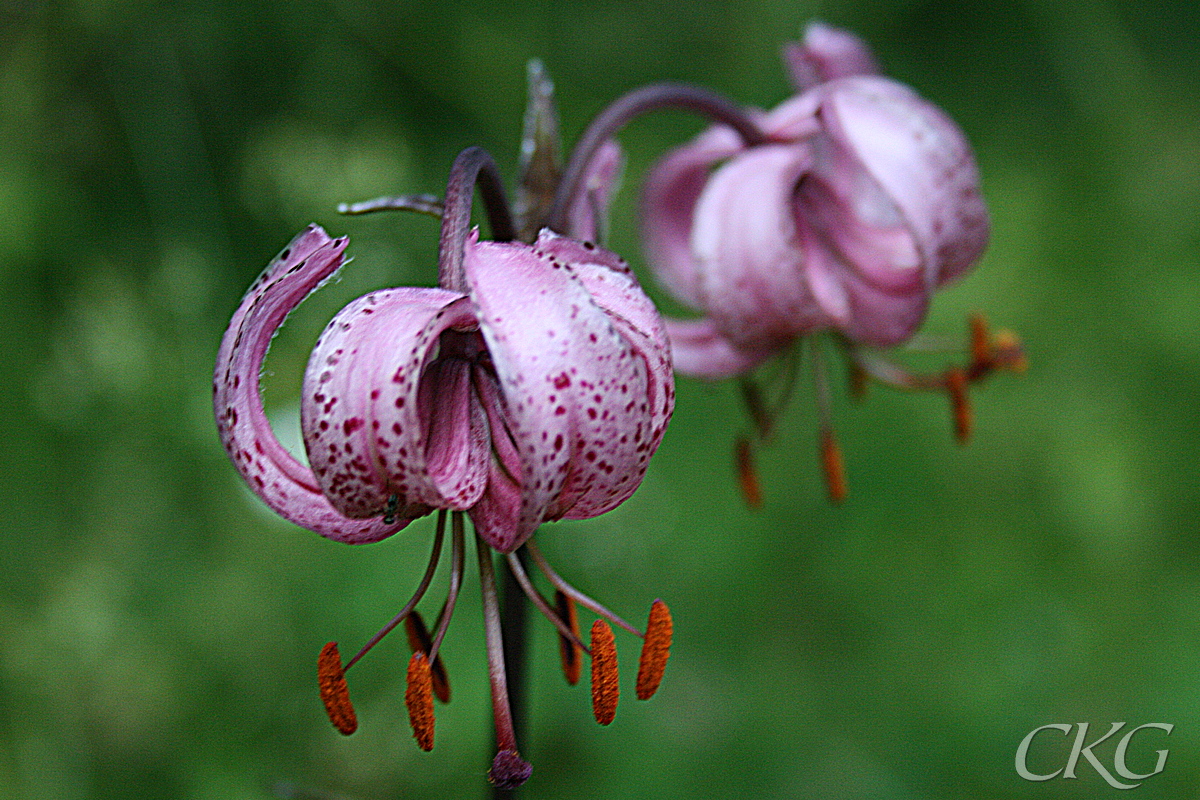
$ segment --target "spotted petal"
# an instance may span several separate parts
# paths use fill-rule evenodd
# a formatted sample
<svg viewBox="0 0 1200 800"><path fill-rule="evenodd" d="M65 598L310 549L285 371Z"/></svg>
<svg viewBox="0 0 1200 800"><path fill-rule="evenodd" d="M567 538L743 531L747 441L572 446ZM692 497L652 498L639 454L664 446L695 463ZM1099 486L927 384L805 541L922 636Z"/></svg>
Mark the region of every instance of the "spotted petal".
<svg viewBox="0 0 1200 800"><path fill-rule="evenodd" d="M572 272L587 291L594 303L608 315L609 321L641 361L640 370L645 372L645 397L629 397L622 416L633 420L633 433L625 432L604 445L609 449L607 462L631 465L614 472L596 471L574 472L578 480L568 486L561 501L571 509L563 516L575 519L588 518L606 512L630 496L644 475L649 459L660 443L674 408L673 370L664 322L624 261L610 252L543 230L535 245L551 258L571 265Z"/></svg>
<svg viewBox="0 0 1200 800"><path fill-rule="evenodd" d="M365 543L385 538L405 526L411 519L399 517L386 523L380 516L372 519L348 519L330 504L322 492L312 471L300 463L279 443L266 418L259 392L259 376L270 341L286 317L303 299L341 266L346 239L332 239L315 224L296 237L271 263L250 288L232 318L219 349L214 377L214 409L220 438L234 464L248 485L266 504L286 519L334 540L350 543Z"/></svg>
<svg viewBox="0 0 1200 800"><path fill-rule="evenodd" d="M691 240L699 274L698 282L705 309L725 337L742 348L762 349L826 325L830 321L816 302L801 273L804 255L791 202L798 184L813 160L805 143L762 145L732 158L712 175L697 204Z"/></svg>
<svg viewBox="0 0 1200 800"><path fill-rule="evenodd" d="M440 289L404 288L376 291L349 304L329 324L313 352L306 372L302 408L302 426L314 471L326 495L347 516L369 516L388 511L416 514L431 507L465 509L477 499L483 488L486 423L480 409L470 410L469 365L460 359L438 357L442 335L456 325L471 329L475 323L464 296Z"/></svg>
<svg viewBox="0 0 1200 800"><path fill-rule="evenodd" d="M574 265L560 260L554 247L533 246L511 243L478 242L474 234L467 243L464 265L471 296L477 307L481 330L494 363L508 426L521 466L521 503L518 517L505 524L496 517L483 526L475 519L479 532L490 545L505 553L518 547L542 521L563 518L579 505L584 509L611 508L630 495L642 476L655 434L650 407L650 378L645 362L574 273ZM591 259L603 263L604 255Z"/></svg>

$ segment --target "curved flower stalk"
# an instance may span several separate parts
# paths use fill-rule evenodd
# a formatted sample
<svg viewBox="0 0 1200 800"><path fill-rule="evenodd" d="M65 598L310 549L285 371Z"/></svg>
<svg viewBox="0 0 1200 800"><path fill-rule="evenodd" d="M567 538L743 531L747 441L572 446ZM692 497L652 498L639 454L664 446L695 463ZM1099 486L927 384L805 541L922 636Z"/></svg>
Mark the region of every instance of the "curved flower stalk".
<svg viewBox="0 0 1200 800"><path fill-rule="evenodd" d="M409 605L343 668L335 644L327 646L320 659L321 692L335 725L346 734L356 726L342 674L388 631L405 621L415 652L409 671L408 707L416 738L425 750L433 745L432 693L449 698L438 651L456 601L464 567L464 514L474 522L481 575L499 753L491 775L498 785L518 785L530 772L518 753L508 705L491 551L503 554L532 601L545 612L575 656L586 647L573 624L575 601L626 629L645 639L655 687L664 667L670 624L656 611L646 632L638 630L563 582L538 554L529 538L544 521L590 518L615 508L636 490L673 410L673 383L668 344L661 319L621 258L597 246L543 230L532 244L512 241L513 227L491 157L473 147L457 159L443 204L438 287L386 289L368 293L339 312L323 332L310 357L302 389L301 426L310 468L300 464L277 442L264 415L257 380L271 338L290 310L341 266L346 243L313 225L297 237L252 285L232 319L219 351L214 384L214 406L222 442L248 485L280 516L332 539L353 544L377 541L437 509L438 530L428 572ZM437 566L447 512L452 520L451 583L432 638L414 611ZM562 597L553 609L529 581L516 554L523 546ZM498 241L482 241L469 224L471 198L478 180ZM615 656L602 662L593 689L615 710L615 695L603 687L615 681Z"/></svg>
<svg viewBox="0 0 1200 800"><path fill-rule="evenodd" d="M989 226L974 159L964 134L945 113L904 85L880 75L872 52L853 34L814 23L801 43L785 47L785 60L800 93L768 113L750 112L764 139L756 144L726 127L714 127L663 158L646 177L643 198L643 232L649 263L656 277L678 300L700 313L699 318L666 320L678 372L712 380L740 375L759 437L767 438L780 406L761 401L747 374L772 357L790 351L797 339L829 330L844 349L855 373L903 388L932 388L949 393L957 408L966 408L965 383L983 378L996 368L1023 364L1019 345L1009 333L987 346L974 346L972 363L932 378L910 374L874 351L908 343L924 320L934 291L963 275L977 262L987 243ZM845 495L845 481L829 417L823 368L816 364L822 457L834 500ZM744 482L754 482L748 441L737 444ZM793 377L783 377L782 397L789 393ZM964 441L968 426L957 424L957 434Z"/></svg>

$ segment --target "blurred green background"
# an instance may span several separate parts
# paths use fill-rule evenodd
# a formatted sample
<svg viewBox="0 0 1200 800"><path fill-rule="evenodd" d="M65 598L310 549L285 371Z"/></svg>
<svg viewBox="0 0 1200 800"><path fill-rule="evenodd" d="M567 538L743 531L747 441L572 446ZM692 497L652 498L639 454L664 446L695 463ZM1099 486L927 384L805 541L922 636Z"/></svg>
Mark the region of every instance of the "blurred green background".
<svg viewBox="0 0 1200 800"><path fill-rule="evenodd" d="M405 602L426 562L431 520L368 548L337 545L278 520L241 487L215 436L209 407L212 358L233 306L266 262L309 221L351 237L352 266L294 315L270 353L264 396L285 440L297 441L296 396L307 351L327 319L348 300L378 286L433 283L436 223L414 215L339 219L336 203L395 192L440 192L455 152L472 143L490 149L512 181L530 56L543 58L555 82L568 141L619 92L664 78L705 84L745 103L769 108L789 94L778 51L813 16L854 29L874 45L887 71L950 111L975 145L993 218L994 241L976 273L938 296L927 330L959 335L972 310L1024 335L1032 364L1024 378L1001 374L976 393L977 434L966 449L953 444L945 399L875 390L859 405L838 392L835 411L851 482L850 500L831 509L818 475L812 397L800 390L759 463L767 501L757 513L744 508L729 457L744 418L733 386L681 380L675 420L639 494L605 518L545 527L538 539L561 573L623 614L640 620L659 595L673 607L677 639L662 691L648 704L631 700L636 640L619 635L626 700L609 729L593 724L586 688L563 685L549 625L534 626L527 798L1097 798L1115 792L1081 759L1077 779L1030 783L1015 775L1013 755L1025 733L1047 723L1174 723L1173 734L1138 734L1128 764L1142 773L1169 747L1166 771L1147 780L1139 796L1195 799L1200 793L1200 563L1197 400L1200 369L1200 6L1192 2L1041 0L1018 2L581 2L149 2L0 0L0 312L4 321L0 581L0 798L481 798L491 749L477 581L471 578L444 651L456 697L440 711L434 752L415 748L403 709L405 641L389 639L350 675L362 727L346 740L330 728L316 696L315 656L329 638L353 651ZM630 157L611 242L641 269L634 217L637 181L653 157L701 129L699 121L668 112L638 121L622 138ZM1050 731L1036 740L1030 767L1049 773L1064 763L1068 739ZM1112 769L1113 738L1096 751Z"/></svg>

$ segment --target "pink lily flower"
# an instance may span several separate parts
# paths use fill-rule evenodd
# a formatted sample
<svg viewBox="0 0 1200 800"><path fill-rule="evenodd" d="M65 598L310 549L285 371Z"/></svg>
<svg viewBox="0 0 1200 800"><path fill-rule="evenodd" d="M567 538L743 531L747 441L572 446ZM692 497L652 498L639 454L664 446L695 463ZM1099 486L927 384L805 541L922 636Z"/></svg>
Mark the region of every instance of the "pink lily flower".
<svg viewBox="0 0 1200 800"><path fill-rule="evenodd" d="M784 59L799 93L769 112L746 111L753 127L730 125L733 115L667 155L648 173L643 189L643 237L651 270L669 293L700 315L690 319L666 319L676 371L709 380L738 376L758 437L766 440L795 378L795 342L829 330L846 354L858 384L870 379L901 388L942 390L950 395L958 440L965 441L970 429L966 386L1000 368L1020 369L1025 361L1018 341L1005 331L993 343L981 320L972 323L971 363L934 376L914 375L874 351L907 343L924 321L934 292L966 273L980 258L990 233L974 158L964 134L946 114L905 85L883 76L868 46L851 33L814 22L801 41L784 47ZM847 494L841 456L832 432L826 379L819 349L812 349L820 432L821 460L832 500ZM779 353L785 356L778 402L766 401L749 373ZM760 498L748 440L742 437L735 447L744 493L754 506Z"/></svg>
<svg viewBox="0 0 1200 800"><path fill-rule="evenodd" d="M384 289L355 300L333 319L317 343L305 375L300 419L310 467L304 467L278 443L263 412L257 381L268 343L288 312L341 266L347 239L333 239L313 225L292 242L253 285L234 316L219 351L214 400L222 442L248 485L281 516L334 540L350 543L376 542L436 508L467 512L486 543L504 554L516 550L542 521L588 518L610 510L633 494L664 432L673 405L673 385L662 322L623 261L604 249L544 231L535 244L480 242L472 232L464 252L465 293L439 288Z"/></svg>
<svg viewBox="0 0 1200 800"><path fill-rule="evenodd" d="M643 633L564 582L545 562L529 537L544 521L591 518L617 506L636 490L672 416L674 391L669 346L661 319L624 261L609 251L544 229L534 243L479 240L478 230L466 230L477 175L496 230L512 231L491 158L471 148L455 163L443 215L439 287L379 289L350 303L330 321L310 356L302 388L301 425L309 466L302 465L278 442L263 411L258 379L270 340L289 312L341 267L347 239L333 239L315 224L296 237L255 281L235 312L218 351L214 382L214 407L220 438L239 473L256 495L284 518L336 541L355 544L377 541L438 509L437 535L427 574L410 603L344 667L333 642L322 651L319 670L322 694L332 722L345 734L356 728L343 673L399 622L406 622L414 650L407 701L414 734L423 750L433 746L432 695L450 697L438 653L463 578L463 515L473 521L477 539L499 751L491 775L498 786L517 786L532 769L518 755L507 698L491 550L504 555L519 585L559 630L568 680L577 679L580 650L593 656L593 703L597 719L607 724L615 710L616 659L607 622L597 620L590 649L580 639L573 605L578 602L645 640L638 695L646 700L658 686L669 648L670 616L659 600ZM414 610L433 575L441 549L446 512L454 512L450 593L431 638ZM515 551L522 548L556 588L555 609L533 588Z"/></svg>
<svg viewBox="0 0 1200 800"><path fill-rule="evenodd" d="M755 119L768 141L752 147L726 127L713 128L667 156L648 175L644 189L643 228L650 265L663 285L680 300L705 315L698 320L667 320L677 371L715 379L745 372L805 334L825 329L838 330L857 343L891 346L909 339L923 320L933 291L966 271L981 255L988 237L988 222L973 158L964 135L946 115L903 84L862 72L874 66L868 50L847 45L859 40L821 26L809 31L805 46L789 52L800 82L836 75Z"/></svg>

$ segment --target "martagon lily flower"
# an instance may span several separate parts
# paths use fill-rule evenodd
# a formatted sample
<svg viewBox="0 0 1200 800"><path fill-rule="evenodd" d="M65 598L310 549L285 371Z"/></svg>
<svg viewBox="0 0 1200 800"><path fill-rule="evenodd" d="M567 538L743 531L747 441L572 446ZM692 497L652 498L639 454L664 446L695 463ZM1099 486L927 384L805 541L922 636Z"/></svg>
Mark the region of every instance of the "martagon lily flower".
<svg viewBox="0 0 1200 800"><path fill-rule="evenodd" d="M701 317L666 320L677 371L710 380L739 375L758 433L765 439L779 410L762 399L748 373L775 354L791 354L797 339L829 330L845 352L858 384L869 378L901 388L943 390L951 396L959 441L969 436L970 416L965 387L1000 367L1020 367L1024 362L1018 341L1006 332L993 339L980 319L972 323L972 362L934 376L915 375L880 355L876 349L909 343L925 318L933 292L963 275L977 262L988 240L989 225L974 159L964 134L946 114L903 84L880 75L872 52L851 33L814 23L801 43L785 47L785 58L799 93L769 113L749 112L760 134L757 140L726 126L716 126L664 157L646 178L643 199L643 233L650 266L664 287ZM823 460L832 498L846 494L840 453L833 437L820 352L813 346ZM744 489L753 504L758 494L745 438L738 443ZM795 365L786 366L782 398L789 394Z"/></svg>
<svg viewBox="0 0 1200 800"><path fill-rule="evenodd" d="M672 621L664 603L655 600L646 631L634 627L565 582L550 568L530 537L543 521L590 518L617 507L637 489L673 410L673 383L668 344L660 317L621 259L601 247L544 230L532 244L512 241L513 228L491 158L471 147L456 162L444 202L437 288L399 288L374 291L349 304L330 321L311 355L302 388L301 425L309 467L300 463L275 439L259 397L259 375L270 340L289 312L341 267L347 242L311 225L288 245L251 287L235 313L219 349L214 382L214 407L221 440L246 484L280 516L336 541L358 545L389 537L417 518L438 511L435 544L426 575L410 602L343 668L336 644L326 645L318 662L322 697L334 726L348 735L357 725L343 675L370 647L403 620L413 646L406 698L415 738L424 750L433 747L433 694L448 701L449 691L439 653L464 573L464 514L475 527L498 750L489 777L501 788L521 785L532 770L519 754L508 701L492 553L501 553L523 590L559 630L566 677L577 681L581 650L593 657L593 710L600 723L611 722L618 693L611 621L644 639L636 694L644 700L654 693L666 664ZM415 609L431 580L441 552L447 515L452 523L451 574L447 597L431 635ZM498 241L480 241L477 230L468 230L471 197L478 181ZM589 647L581 641L576 621L576 602L597 613ZM525 572L526 555L555 589L554 602L542 596Z"/></svg>

